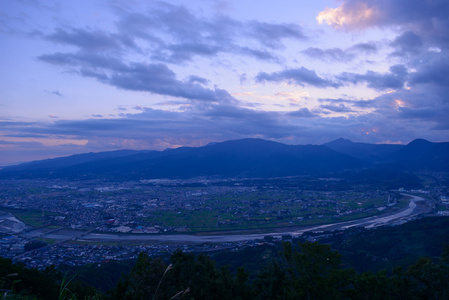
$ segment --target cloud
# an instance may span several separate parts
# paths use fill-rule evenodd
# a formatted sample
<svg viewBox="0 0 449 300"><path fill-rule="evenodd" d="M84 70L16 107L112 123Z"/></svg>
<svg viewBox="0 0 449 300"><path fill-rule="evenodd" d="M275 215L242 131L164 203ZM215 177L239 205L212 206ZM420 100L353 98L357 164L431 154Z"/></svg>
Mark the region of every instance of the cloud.
<svg viewBox="0 0 449 300"><path fill-rule="evenodd" d="M331 104L323 104L319 108L323 114L324 110L341 113L354 113L358 107L375 109L371 112L357 116L337 117L322 117L305 107L293 112L274 112L260 111L219 104L200 107L195 106L181 112L144 108L135 114L126 114L119 118L112 119L104 118L81 120L59 120L52 123L18 123L10 122L3 125L4 130L19 134L63 136L89 140L89 144L99 140L106 150L114 143L115 147L126 140L128 144L132 140L151 149L150 140L177 144L192 145L201 141L225 140L249 137L258 137L293 143L312 140L325 142L343 136L357 140L361 140L369 128L376 128L377 141L392 139L401 132L410 139L417 138L421 132L428 139L444 136L444 131L448 124L445 115L448 111L447 104L445 110L431 114L432 106L443 100L432 97L426 107L414 108L415 104L419 102L421 95L409 97L404 107L397 107L394 100L400 97L406 99L408 91L404 91L385 95L374 100L367 100L321 99ZM435 118L439 118L439 123L435 123Z"/></svg>
<svg viewBox="0 0 449 300"><path fill-rule="evenodd" d="M268 51L250 48L248 47L241 47L236 50L237 53L246 55L261 60L271 61L275 62L279 62L281 60L277 56Z"/></svg>
<svg viewBox="0 0 449 300"><path fill-rule="evenodd" d="M198 83L200 84L207 85L209 82L209 80L205 78L199 76L191 75L190 77L189 75L188 82L192 84L194 83Z"/></svg>
<svg viewBox="0 0 449 300"><path fill-rule="evenodd" d="M261 22L256 20L244 22L220 15L210 18L201 17L194 14L185 7L161 2L153 2L145 13L135 12L127 10L121 12L117 27L119 36L124 35L135 43L130 45L138 44L134 41L145 41L142 51L151 53L151 59L167 63L180 63L192 61L196 56L207 57L214 57L222 53L227 53L250 56L256 59L267 60L272 60L276 57L270 54L265 48L272 50L283 48L285 39L303 40L307 39L302 29L298 24L286 23L281 24ZM254 41L260 47L253 47Z"/></svg>
<svg viewBox="0 0 449 300"><path fill-rule="evenodd" d="M45 90L46 93L47 91L47 93L62 97L63 96L58 90L48 91L50 90Z"/></svg>
<svg viewBox="0 0 449 300"><path fill-rule="evenodd" d="M326 23L337 28L357 29L360 28L367 27L375 23L379 18L379 11L368 3L366 3L370 1L345 1L340 7L336 8L331 8L327 7L322 11L319 14L316 18L319 24Z"/></svg>
<svg viewBox="0 0 449 300"><path fill-rule="evenodd" d="M342 136L356 141L379 142L391 140L407 142L418 137L437 141L447 140L449 125L449 83L447 1L383 0L342 0L339 7L325 9L320 15L320 21L346 31L369 29L387 30L380 41L372 41L360 31L351 36L355 44L338 49L332 37L324 43L327 48L318 48L312 45L303 28L293 23L262 22L255 20L243 21L221 14L213 15L191 10L187 5L177 5L156 1L145 1L145 10L116 1L113 22L97 27L85 27L70 25L55 27L33 37L51 44L53 48L38 56L40 62L56 66L64 71L124 90L152 93L168 97L132 98L138 93L131 93L121 107L116 104L117 115L89 113L90 118L75 120L49 119L45 122L0 122L4 135L0 140L6 143L7 138L44 140L51 137L58 139L74 152L100 151L125 148L142 149L162 149L181 145L198 146L211 142L248 137L258 137L292 144L328 142ZM289 65L291 49L305 49L303 53L310 58L332 63L341 62L346 63L344 71L335 67L332 74L325 74L310 66L296 67ZM362 93L376 95L375 99L360 99L342 93L352 93L346 87L351 85L376 90ZM209 79L211 73L219 74L234 89L231 94ZM269 102L263 103L257 86L249 86L253 77L259 83L265 83ZM379 63L376 69L368 70L356 62L367 57ZM217 65L227 67L235 77L233 82L228 73L220 74ZM278 109L295 111L263 111L271 105L279 105ZM272 83L285 83L306 88L277 86L273 88ZM48 94L61 95L58 90L45 90ZM36 146L36 153L43 153L44 145ZM273 62L283 66L273 72ZM235 62L245 65L246 70L234 66ZM316 100L317 95L325 95L330 98ZM235 97L251 99L240 103ZM392 64L391 68L380 72L387 64ZM86 142L82 147L72 140ZM339 90L317 91L331 87ZM60 153L65 153L58 143Z"/></svg>
<svg viewBox="0 0 449 300"><path fill-rule="evenodd" d="M336 88L342 85L330 80L322 78L316 74L316 72L303 67L296 69L288 69L283 71L271 73L261 72L256 77L256 82L264 82L268 81L275 82L286 82L290 84L294 84L302 86L310 85L312 86L324 88L328 87L332 87Z"/></svg>
<svg viewBox="0 0 449 300"><path fill-rule="evenodd" d="M352 46L348 49L349 51L353 52L357 52L367 54L374 54L378 52L378 47L376 43L372 42L367 42L369 43L359 43Z"/></svg>
<svg viewBox="0 0 449 300"><path fill-rule="evenodd" d="M427 108L419 108L415 109L407 107L399 107L398 110L400 117L407 119L432 119L436 116L437 112L435 110Z"/></svg>
<svg viewBox="0 0 449 300"><path fill-rule="evenodd" d="M358 43L346 49L336 48L325 49L321 49L316 47L310 47L302 51L302 53L313 59L329 61L330 62L340 62L345 63L349 62L353 60L362 54L368 55L372 55L378 52L378 45L374 42L368 42L366 43Z"/></svg>
<svg viewBox="0 0 449 300"><path fill-rule="evenodd" d="M317 117L319 116L313 113L307 108L302 108L295 111L291 112L288 113L289 116L301 118L312 118Z"/></svg>
<svg viewBox="0 0 449 300"><path fill-rule="evenodd" d="M318 17L319 22L325 22L334 27L349 30L357 30L371 27L386 28L393 28L400 33L389 45L394 48L393 56L403 58L410 69L417 70L411 76L410 85L424 83L442 85L446 84L445 75L445 68L448 64L449 38L449 2L444 0L427 1L419 0L396 1L384 0L345 0L339 7L334 9L328 8L322 11ZM400 78L390 78L397 83L389 86L400 86ZM374 85L380 87L389 85L380 83ZM364 80L361 76L357 78Z"/></svg>
<svg viewBox="0 0 449 300"><path fill-rule="evenodd" d="M268 81L273 82L284 82L301 86L305 86L308 85L321 88L325 88L329 87L338 88L344 85L366 83L368 87L380 91L391 89L398 89L402 88L408 79L408 73L407 68L403 65L395 65L390 67L390 73L383 74L372 71L368 71L364 74L344 72L328 80L317 75L315 71L302 67L298 69L288 69L283 71L271 73L261 72L256 77L256 82L264 82Z"/></svg>
<svg viewBox="0 0 449 300"><path fill-rule="evenodd" d="M408 132L416 131L416 136L422 135L426 135L424 128L429 131L427 134L431 135L440 133L442 135L446 134L449 127L449 120L446 115L449 115L449 103L446 96L449 91L448 87L442 87L434 85L422 84L424 85L417 85L410 90L403 89L392 93L382 95L376 98L373 107L375 108L374 112L383 120L387 123L393 124L402 122L402 130L409 126L415 126L407 129ZM447 138L438 138L441 141L447 140Z"/></svg>
<svg viewBox="0 0 449 300"><path fill-rule="evenodd" d="M270 48L274 49L283 48L283 40L288 38L292 39L303 40L307 38L298 25L285 23L286 24L272 24L264 22L252 21L246 24L249 29L247 36L254 38L262 44Z"/></svg>
<svg viewBox="0 0 449 300"><path fill-rule="evenodd" d="M322 103L329 103L333 106L337 105L335 104L342 105L349 105L356 108L363 109L376 108L377 106L378 101L374 99L375 100L353 100L338 98L340 99L336 99L324 98L326 99L321 98L317 100Z"/></svg>
<svg viewBox="0 0 449 300"><path fill-rule="evenodd" d="M334 27L349 30L359 30L371 27L397 27L401 28L403 32L411 31L423 38L424 40L433 45L437 45L445 48L449 47L449 17L447 13L449 10L449 2L444 0L425 1L421 0L400 0L396 1L384 0L344 0L340 6L336 8L327 8L319 13L317 20L320 24L326 23Z"/></svg>
<svg viewBox="0 0 449 300"><path fill-rule="evenodd" d="M115 50L114 51L120 50L126 47L132 48L136 47L133 40L126 35L112 34L97 30L91 30L72 28L65 30L61 28L57 28L53 33L47 35L46 38L50 41L60 44L65 44L75 46L86 51L92 51L99 52Z"/></svg>
<svg viewBox="0 0 449 300"><path fill-rule="evenodd" d="M236 101L230 94L223 90L217 88L213 90L204 87L197 82L204 84L208 81L198 76L191 76L185 81L178 80L175 73L164 64L158 63L154 64L140 63L134 63L126 64L113 57L104 56L90 53L82 53L59 53L43 55L39 57L40 60L57 65L66 66L66 65L76 69L81 76L94 78L103 83L127 90L142 91L194 100L225 102L234 102Z"/></svg>
<svg viewBox="0 0 449 300"><path fill-rule="evenodd" d="M342 113L354 112L355 111L348 107L343 104L338 104L340 105L321 105L320 108L323 109L328 110L333 112Z"/></svg>
<svg viewBox="0 0 449 300"><path fill-rule="evenodd" d="M249 109L227 104L202 102L198 105L191 106L182 111L168 111L143 107L135 113L122 114L120 118L94 118L78 120L57 120L51 123L39 122L14 122L6 121L0 122L3 131L10 135L34 138L44 141L46 136L61 139L58 145L84 141L84 146L65 146L73 153L119 149L162 149L178 145L191 146L201 146L213 141L220 141L250 137L257 137L291 144L324 143L343 136L356 141L373 143L391 140L408 142L418 137L422 137L434 141L446 141L449 130L449 105L446 99L440 96L441 92L437 88L428 90L426 84L412 92L404 89L391 93L382 95L372 100L324 99L320 99L321 105L313 109L303 108L290 112L265 111ZM50 151L59 151L60 155L66 151L57 146ZM19 145L17 151L31 151L32 147L20 149ZM42 153L42 146L38 146L36 153ZM360 109L365 110L364 114L356 114ZM345 114L341 118L331 113ZM5 139L0 136L0 141Z"/></svg>
<svg viewBox="0 0 449 300"><path fill-rule="evenodd" d="M299 25L288 23L281 24L262 22L256 20L244 22L220 15L209 18L194 14L184 6L174 5L162 2L150 2L145 12L139 12L123 7L115 11L118 19L114 33L94 28L63 27L54 29L51 33L42 35L45 40L58 44L73 46L76 50L64 52L44 53L37 58L41 61L59 66L84 77L94 78L103 83L127 90L141 91L193 100L223 102L237 102L228 92L217 87L211 89L206 86L211 83L205 78L195 75L187 75L187 79L178 79L175 73L167 64L184 64L190 62L197 57L213 58L221 54L229 54L249 57L259 60L279 62L281 58L272 51L283 48L285 39L305 40L306 36ZM140 56L144 60L136 60Z"/></svg>
<svg viewBox="0 0 449 300"><path fill-rule="evenodd" d="M245 73L241 74L239 77L240 81L240 85L244 85L247 81L248 80L247 78L247 74Z"/></svg>
<svg viewBox="0 0 449 300"><path fill-rule="evenodd" d="M396 55L401 56L405 54L418 54L423 51L424 43L421 37L410 31L406 31L396 38L390 45L398 50L392 55Z"/></svg>
<svg viewBox="0 0 449 300"><path fill-rule="evenodd" d="M267 138L274 137L284 137L294 131L297 127L285 123L281 113L276 113L252 110L229 105L214 105L207 107L195 108L182 112L175 112L145 108L138 114L127 114L120 118L111 119L103 118L95 118L84 120L59 120L52 123L39 123L31 127L26 123L19 124L9 123L4 128L19 134L50 135L63 135L91 140L100 139L132 139L140 141L149 140L180 139L223 140L241 138L248 136L258 136Z"/></svg>
<svg viewBox="0 0 449 300"><path fill-rule="evenodd" d="M372 88L376 90L382 91L390 89L402 89L408 77L408 73L406 67L402 65L395 65L390 68L390 73L382 74L376 73L378 72L368 71L364 74L358 74L354 73L344 72L337 76L337 79L341 81L341 82L355 84L362 83L366 83L368 87Z"/></svg>
<svg viewBox="0 0 449 300"><path fill-rule="evenodd" d="M449 87L449 52L443 52L441 53L428 53L425 57L426 59L421 62L416 64L416 72L413 73L411 77L410 84L413 86L418 84L422 85L423 84L434 85L446 88ZM445 89L440 91L444 92L443 93L448 91ZM443 96L447 97L447 93Z"/></svg>
<svg viewBox="0 0 449 300"><path fill-rule="evenodd" d="M4 146L7 146L7 148L14 146L24 148L29 148L38 146L42 146L43 145L37 142L28 142L12 141L8 141L0 140L0 154L3 147L4 149Z"/></svg>
<svg viewBox="0 0 449 300"><path fill-rule="evenodd" d="M23 138L44 138L48 137L46 135L38 134L26 134L18 133L16 134L5 134L1 136L6 137ZM6 141L2 141L5 143L7 143ZM14 142L7 142L9 143L13 143Z"/></svg>
<svg viewBox="0 0 449 300"><path fill-rule="evenodd" d="M371 72L362 74L343 73L337 78L343 82L354 84L364 82L369 86L379 91L393 89L398 91L392 93L379 96L374 104L375 108L375 113L390 123L405 135L416 129L415 135L425 134L424 127L433 133L438 132L442 133L449 129L449 102L448 98L449 90L449 13L449 2L444 0L425 1L421 0L394 1L386 0L344 0L339 7L334 9L328 8L322 11L318 17L318 21L343 30L361 30L369 28L392 29L399 33L388 45L394 49L390 55L391 59L400 60L402 64L390 67L390 73L382 74ZM399 122L403 122L404 126L399 126Z"/></svg>
<svg viewBox="0 0 449 300"><path fill-rule="evenodd" d="M315 47L311 47L301 52L312 58L322 60L340 62L348 62L352 60L356 57L354 54L350 53L339 48L326 49L324 50Z"/></svg>

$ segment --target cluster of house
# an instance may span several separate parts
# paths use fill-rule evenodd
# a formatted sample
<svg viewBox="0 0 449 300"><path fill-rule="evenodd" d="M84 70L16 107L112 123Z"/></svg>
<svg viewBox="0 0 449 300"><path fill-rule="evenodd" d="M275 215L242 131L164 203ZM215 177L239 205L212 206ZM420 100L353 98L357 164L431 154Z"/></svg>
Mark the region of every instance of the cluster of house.
<svg viewBox="0 0 449 300"><path fill-rule="evenodd" d="M146 252L152 256L161 256L168 255L178 249L180 249L185 252L205 253L215 251L225 250L235 251L247 247L254 247L268 242L263 240L254 240L233 242L211 243L193 244L195 243L181 244L131 244L122 243L116 244L86 244L75 242L66 242L49 245L26 252L24 248L28 240L14 236L9 236L0 240L0 256L13 259L13 261L23 263L29 267L38 268L44 268L52 265L56 266L63 265L76 266L88 264L99 264L114 260L119 261L136 259L140 252Z"/></svg>

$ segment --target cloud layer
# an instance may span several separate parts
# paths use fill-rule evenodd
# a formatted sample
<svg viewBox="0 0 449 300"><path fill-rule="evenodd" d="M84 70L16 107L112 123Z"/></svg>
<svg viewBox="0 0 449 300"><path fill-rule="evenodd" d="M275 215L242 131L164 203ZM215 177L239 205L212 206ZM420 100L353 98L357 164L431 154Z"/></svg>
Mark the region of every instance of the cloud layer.
<svg viewBox="0 0 449 300"><path fill-rule="evenodd" d="M212 13L163 2L145 2L139 9L112 2L106 6L113 19L108 26L84 25L74 22L57 22L30 28L25 34L10 29L8 33L46 44L32 57L42 65L56 67L57 71L129 93L115 115L86 109L86 117L67 119L56 113L46 113L50 121L30 121L4 116L1 123L0 154L13 156L11 150L23 149L24 157L34 151L43 157L46 149L52 155L127 148L142 149L161 149L180 146L199 146L209 142L248 137L258 137L292 144L323 143L341 137L367 142L407 142L420 137L436 141L449 140L449 3L444 0L342 0L337 7L321 7L313 17L321 24L318 30L299 25L301 20L290 21L231 17L232 13ZM63 101L72 99L69 93L57 86L42 87L46 97ZM347 45L331 37L334 33L340 36L352 36ZM136 92L145 94L145 101L133 102ZM372 32L389 32L382 38ZM105 99L97 99L98 103L109 105ZM0 20L2 24L7 24L12 18ZM15 155L11 160L24 160ZM282 95L303 95L295 98Z"/></svg>

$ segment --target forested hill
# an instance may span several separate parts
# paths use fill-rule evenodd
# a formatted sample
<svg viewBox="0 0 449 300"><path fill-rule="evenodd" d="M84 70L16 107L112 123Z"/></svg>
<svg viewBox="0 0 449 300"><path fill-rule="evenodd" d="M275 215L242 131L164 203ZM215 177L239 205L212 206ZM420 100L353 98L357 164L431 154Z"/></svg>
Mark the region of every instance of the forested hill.
<svg viewBox="0 0 449 300"><path fill-rule="evenodd" d="M449 299L449 246L444 244L448 237L449 219L433 217L415 221L396 227L385 227L380 230L351 229L316 242L302 240L283 243L282 247L266 237L265 245L234 253L223 253L213 256L217 262L208 256L176 251L166 258L150 256L142 252L122 276L123 268L113 269L108 263L101 267L95 265L69 270L63 273L53 267L43 270L27 269L20 265L13 265L10 260L0 259L0 283L3 292L7 292L13 299L280 299ZM102 278L110 284L113 277L120 280L105 291L98 290L85 283L89 280L94 281ZM384 271L366 271L376 263L374 257L381 266L392 265ZM228 264L231 258L240 259L241 264L229 269ZM410 259L409 265L395 264L400 256ZM329 233L322 233L304 235L305 239L319 238ZM364 270L354 270L353 265L357 265L365 260ZM246 263L257 262L257 268L250 267ZM420 258L416 255L426 255Z"/></svg>
<svg viewBox="0 0 449 300"><path fill-rule="evenodd" d="M281 257L264 265L256 275L251 277L242 267L232 274L228 267L218 267L209 256L183 253L179 249L172 254L168 263L159 258L150 257L147 253L142 252L130 272L120 280L117 286L105 293L101 293L75 280L73 276L64 276L55 269L47 269L43 271L25 269L22 265L13 265L10 260L0 259L0 275L3 292L7 293L5 299L148 299L291 299L448 299L449 295L449 248L447 248L440 259L421 258L405 271L396 267L391 274L384 272L373 273L369 272L359 273L342 266L340 253L331 250L330 246L313 242L299 243L297 250L289 243L285 243Z"/></svg>
<svg viewBox="0 0 449 300"><path fill-rule="evenodd" d="M388 170L410 171L423 170L449 171L449 143L434 143L423 140L416 140L405 146L356 143L341 139L322 145L290 145L259 139L244 139L217 143L195 148L184 147L162 151L134 151L128 150L98 153L91 153L28 163L15 166L6 167L0 171L0 179L23 178L51 178L132 180L156 178L184 178L217 176L222 177L276 177L302 175L322 175L371 169L377 172Z"/></svg>

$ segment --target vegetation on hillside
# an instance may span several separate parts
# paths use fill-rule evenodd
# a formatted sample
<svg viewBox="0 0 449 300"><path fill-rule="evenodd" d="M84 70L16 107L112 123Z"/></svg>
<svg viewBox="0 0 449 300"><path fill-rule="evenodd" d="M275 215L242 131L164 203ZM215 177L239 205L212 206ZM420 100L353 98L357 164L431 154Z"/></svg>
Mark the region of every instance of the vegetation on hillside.
<svg viewBox="0 0 449 300"><path fill-rule="evenodd" d="M44 270L27 269L21 265L12 264L10 260L0 259L0 286L4 299L176 299L449 299L449 246L445 247L441 257L437 259L421 258L405 270L399 267L394 268L391 272L360 272L342 267L341 256L338 252L331 250L330 246L316 242L299 243L297 248L286 241L281 257L266 264L252 277L241 267L232 273L227 266L217 267L216 263L209 256L184 253L178 249L171 255L170 262L166 262L159 258L153 258L144 252L140 254L132 270L120 280L117 285L106 293L100 294L91 287L84 286L66 275L64 276L52 267Z"/></svg>

